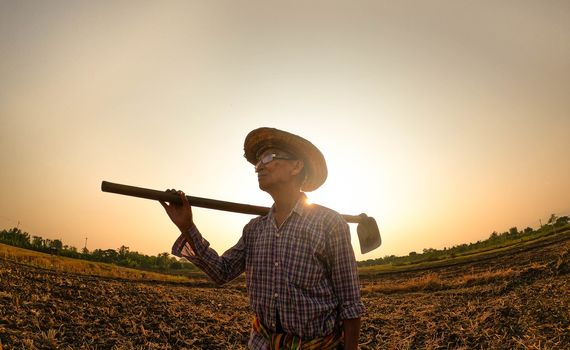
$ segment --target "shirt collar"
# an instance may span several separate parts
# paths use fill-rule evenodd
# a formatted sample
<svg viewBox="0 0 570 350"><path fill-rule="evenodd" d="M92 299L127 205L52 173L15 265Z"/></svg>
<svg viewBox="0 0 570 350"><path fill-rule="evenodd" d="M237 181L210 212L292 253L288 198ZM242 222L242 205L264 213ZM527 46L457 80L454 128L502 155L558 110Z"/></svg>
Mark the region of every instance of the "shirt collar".
<svg viewBox="0 0 570 350"><path fill-rule="evenodd" d="M301 195L300 195L298 200L292 210L292 213L296 213L298 215L302 217L305 211L308 204L307 203L307 197L305 193L301 191ZM274 216L275 204L273 204L270 209L269 213L263 218L271 218Z"/></svg>

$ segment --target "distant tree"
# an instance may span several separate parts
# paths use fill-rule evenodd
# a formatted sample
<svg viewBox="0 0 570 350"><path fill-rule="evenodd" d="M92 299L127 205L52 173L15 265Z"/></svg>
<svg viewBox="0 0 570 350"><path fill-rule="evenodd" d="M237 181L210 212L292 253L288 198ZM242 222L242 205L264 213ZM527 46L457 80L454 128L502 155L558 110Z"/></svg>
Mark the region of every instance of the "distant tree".
<svg viewBox="0 0 570 350"><path fill-rule="evenodd" d="M173 258L171 259L173 259L170 263L170 264L169 268L175 270L179 270L183 268L183 264L179 261Z"/></svg>
<svg viewBox="0 0 570 350"><path fill-rule="evenodd" d="M558 218L555 214L551 214L551 215L548 221L548 224L554 224L557 220Z"/></svg>
<svg viewBox="0 0 570 350"><path fill-rule="evenodd" d="M40 236L32 236L32 239L31 244L34 249L39 250L43 248L43 238Z"/></svg>
<svg viewBox="0 0 570 350"><path fill-rule="evenodd" d="M517 227L513 227L509 229L509 231L508 235L511 237L513 237L518 235L518 231Z"/></svg>
<svg viewBox="0 0 570 350"><path fill-rule="evenodd" d="M9 230L4 230L0 232L0 241L14 246L23 247L30 247L30 237L28 233L21 230L15 227Z"/></svg>
<svg viewBox="0 0 570 350"><path fill-rule="evenodd" d="M61 250L63 248L63 244L61 240L57 239L56 239L51 242L51 247L57 249L57 250Z"/></svg>
<svg viewBox="0 0 570 350"><path fill-rule="evenodd" d="M555 225L558 226L563 226L569 223L570 219L568 216L561 216L563 217L558 217L555 222Z"/></svg>
<svg viewBox="0 0 570 350"><path fill-rule="evenodd" d="M129 251L129 247L122 245L118 250L118 254L120 257L124 257L128 255Z"/></svg>
<svg viewBox="0 0 570 350"><path fill-rule="evenodd" d="M118 260L118 254L116 250L112 249L105 249L107 250L103 250L102 253L103 261L111 263L116 263Z"/></svg>

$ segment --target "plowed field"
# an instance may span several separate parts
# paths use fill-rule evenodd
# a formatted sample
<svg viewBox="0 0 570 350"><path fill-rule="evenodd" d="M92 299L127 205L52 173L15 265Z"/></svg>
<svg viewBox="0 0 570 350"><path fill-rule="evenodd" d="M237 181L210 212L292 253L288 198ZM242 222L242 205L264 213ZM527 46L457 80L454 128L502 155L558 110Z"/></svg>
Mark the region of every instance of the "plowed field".
<svg viewBox="0 0 570 350"><path fill-rule="evenodd" d="M362 276L363 299L368 311L362 320L361 349L570 349L570 241L567 235L550 242L474 262L428 270ZM251 315L242 278L224 287L205 284L130 281L52 271L28 266L0 258L0 348L9 349L245 349L249 335Z"/></svg>

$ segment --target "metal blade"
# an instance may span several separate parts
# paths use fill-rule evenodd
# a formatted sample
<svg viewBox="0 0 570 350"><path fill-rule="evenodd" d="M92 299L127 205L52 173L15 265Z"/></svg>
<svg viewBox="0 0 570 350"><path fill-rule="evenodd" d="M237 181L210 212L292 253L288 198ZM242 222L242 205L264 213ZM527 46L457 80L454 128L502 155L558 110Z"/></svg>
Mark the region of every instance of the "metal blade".
<svg viewBox="0 0 570 350"><path fill-rule="evenodd" d="M382 243L380 234L378 226L375 219L373 217L369 217L365 214L361 214L362 219L357 228L357 233L359 240L362 255L365 254L379 247Z"/></svg>

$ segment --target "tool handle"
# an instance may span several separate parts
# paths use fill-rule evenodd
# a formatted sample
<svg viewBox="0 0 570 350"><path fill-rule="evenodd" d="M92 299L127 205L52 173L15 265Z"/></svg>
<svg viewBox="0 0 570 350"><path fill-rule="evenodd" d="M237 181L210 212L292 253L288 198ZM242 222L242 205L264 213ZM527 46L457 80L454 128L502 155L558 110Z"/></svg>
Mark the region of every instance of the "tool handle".
<svg viewBox="0 0 570 350"><path fill-rule="evenodd" d="M162 191L126 185L103 181L101 185L101 191L147 199L163 201L171 203L182 204L179 196L175 194ZM269 212L269 208L260 206L256 206L230 202L223 201L199 197L190 196L186 196L191 206L212 209L255 215L264 215Z"/></svg>
<svg viewBox="0 0 570 350"><path fill-rule="evenodd" d="M107 192L135 197L181 204L180 196L168 192L114 183L106 181L102 181L101 188L102 192ZM257 206L198 197L190 196L186 196L191 206L239 213L257 215L265 215L269 212L270 208L261 206ZM345 220L351 223L360 223L367 216L362 214L360 215L342 215Z"/></svg>

